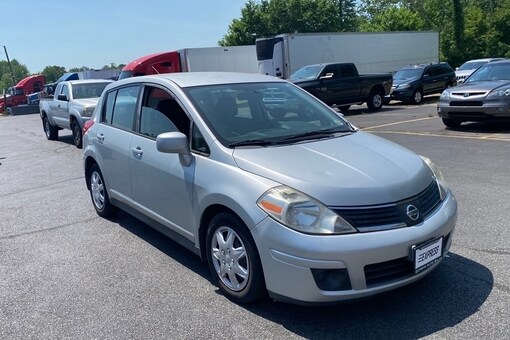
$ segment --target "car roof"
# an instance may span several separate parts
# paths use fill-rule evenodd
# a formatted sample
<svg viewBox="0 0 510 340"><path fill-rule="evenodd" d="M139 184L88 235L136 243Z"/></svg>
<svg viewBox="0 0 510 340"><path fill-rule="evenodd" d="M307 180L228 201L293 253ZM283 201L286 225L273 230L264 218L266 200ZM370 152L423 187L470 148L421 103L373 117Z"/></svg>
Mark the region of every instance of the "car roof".
<svg viewBox="0 0 510 340"><path fill-rule="evenodd" d="M96 83L112 83L113 81L114 80L102 79L84 79L80 80L75 80L65 81L65 83L76 84Z"/></svg>
<svg viewBox="0 0 510 340"><path fill-rule="evenodd" d="M411 65L405 66L400 69L423 69L430 66L439 65L448 65L448 63L446 62L441 62L437 63L426 63Z"/></svg>
<svg viewBox="0 0 510 340"><path fill-rule="evenodd" d="M134 77L123 79L116 82L120 84L125 84L141 82L150 82L157 79L165 81L170 81L183 88L188 87L210 85L215 85L237 83L271 82L287 82L284 80L271 76L254 73L219 72L182 72L178 73L169 73L153 75Z"/></svg>
<svg viewBox="0 0 510 340"><path fill-rule="evenodd" d="M505 60L505 58L481 58L479 59L474 59L466 61L465 63L474 62L487 62L494 61Z"/></svg>

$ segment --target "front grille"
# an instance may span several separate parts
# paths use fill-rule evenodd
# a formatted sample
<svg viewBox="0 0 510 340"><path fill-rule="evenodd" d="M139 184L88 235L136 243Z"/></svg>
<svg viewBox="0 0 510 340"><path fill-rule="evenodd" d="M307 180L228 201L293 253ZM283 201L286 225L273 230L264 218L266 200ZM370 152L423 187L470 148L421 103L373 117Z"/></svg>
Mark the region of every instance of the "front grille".
<svg viewBox="0 0 510 340"><path fill-rule="evenodd" d="M479 107L483 106L483 102L481 101L451 101L450 104L450 106L456 106L473 107Z"/></svg>
<svg viewBox="0 0 510 340"><path fill-rule="evenodd" d="M484 118L488 116L485 113L481 112L450 112L448 113L449 117L464 118Z"/></svg>
<svg viewBox="0 0 510 340"><path fill-rule="evenodd" d="M365 277L367 288L370 288L386 284L400 280L405 279L414 275L414 264L410 256L383 262L367 265L364 268ZM448 242L450 235L450 233L443 238L443 252L445 252L445 248Z"/></svg>
<svg viewBox="0 0 510 340"><path fill-rule="evenodd" d="M384 229L389 229L410 226L420 223L429 216L440 202L440 193L436 182L434 181L423 191L417 195L404 200L384 205L349 207L332 207L331 209L345 219L360 232L366 232ZM407 209L409 205L415 206L421 214L417 220L412 220L407 214Z"/></svg>

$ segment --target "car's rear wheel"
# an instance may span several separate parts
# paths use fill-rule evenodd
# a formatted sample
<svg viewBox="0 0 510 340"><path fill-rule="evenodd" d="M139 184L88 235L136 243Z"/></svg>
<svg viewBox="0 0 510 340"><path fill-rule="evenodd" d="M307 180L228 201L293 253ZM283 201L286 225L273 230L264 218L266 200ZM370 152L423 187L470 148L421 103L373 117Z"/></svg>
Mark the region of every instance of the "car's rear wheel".
<svg viewBox="0 0 510 340"><path fill-rule="evenodd" d="M378 111L382 108L384 99L384 94L379 91L375 90L373 90L369 95L367 102L367 106L370 111L375 112L373 111Z"/></svg>
<svg viewBox="0 0 510 340"><path fill-rule="evenodd" d="M71 123L71 127L73 136L73 142L76 147L80 149L82 148L82 133L81 129L79 125L76 121L74 121Z"/></svg>
<svg viewBox="0 0 510 340"><path fill-rule="evenodd" d="M58 138L58 128L54 126L51 124L46 116L44 116L43 119L43 126L46 137L49 140L57 140Z"/></svg>
<svg viewBox="0 0 510 340"><path fill-rule="evenodd" d="M260 259L252 237L246 225L235 215L228 213L220 213L213 218L209 224L206 237L206 250L209 267L213 276L213 281L222 291L226 297L237 303L251 303L263 297L266 293L264 278Z"/></svg>
<svg viewBox="0 0 510 340"><path fill-rule="evenodd" d="M89 172L90 193L93 205L98 215L102 217L106 217L110 216L118 209L110 203L109 196L105 184L103 176L97 164L93 164Z"/></svg>
<svg viewBox="0 0 510 340"><path fill-rule="evenodd" d="M442 118L443 123L446 127L453 128L459 128L462 123L462 121L456 119L450 118Z"/></svg>
<svg viewBox="0 0 510 340"><path fill-rule="evenodd" d="M413 95L411 99L412 103L417 105L422 103L423 99L423 93L421 89L416 89L413 93Z"/></svg>

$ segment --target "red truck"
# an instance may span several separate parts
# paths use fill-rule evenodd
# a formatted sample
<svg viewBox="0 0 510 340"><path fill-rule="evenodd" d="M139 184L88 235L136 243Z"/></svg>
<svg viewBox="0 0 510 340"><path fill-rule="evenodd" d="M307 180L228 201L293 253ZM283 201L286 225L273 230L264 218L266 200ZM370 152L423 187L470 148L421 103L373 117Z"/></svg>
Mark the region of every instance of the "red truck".
<svg viewBox="0 0 510 340"><path fill-rule="evenodd" d="M120 79L136 76L165 73L184 72L195 72L212 71L258 73L255 45L247 45L245 46L214 47L198 48L186 48L175 51L158 53L148 55L135 60L126 65L119 76Z"/></svg>
<svg viewBox="0 0 510 340"><path fill-rule="evenodd" d="M27 104L27 95L37 92L42 91L45 84L45 79L44 75L32 75L23 79L19 82L15 86L8 89L8 93L4 96L0 96L0 112L4 112L8 107L12 107L24 104Z"/></svg>

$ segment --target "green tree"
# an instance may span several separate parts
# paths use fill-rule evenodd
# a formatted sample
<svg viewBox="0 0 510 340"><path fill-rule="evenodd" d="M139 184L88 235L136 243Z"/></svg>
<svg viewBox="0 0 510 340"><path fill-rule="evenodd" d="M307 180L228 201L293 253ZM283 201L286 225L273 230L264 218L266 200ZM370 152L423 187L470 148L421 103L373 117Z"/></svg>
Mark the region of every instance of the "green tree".
<svg viewBox="0 0 510 340"><path fill-rule="evenodd" d="M29 75L28 68L24 64L20 64L16 59L12 59L10 67L8 61L0 61L0 92L7 89L11 86L15 85L22 79ZM14 79L15 83L13 83L13 77L11 74L11 67L14 74Z"/></svg>
<svg viewBox="0 0 510 340"><path fill-rule="evenodd" d="M368 32L398 31L420 31L425 29L426 24L422 17L417 13L406 8L392 7L385 9L378 13L373 15L370 20L363 21L360 25L360 30Z"/></svg>
<svg viewBox="0 0 510 340"><path fill-rule="evenodd" d="M257 37L271 36L283 33L293 33L349 31L357 30L356 0L263 0L259 2L249 0L241 10L241 18L232 20L227 33L219 42L221 46L253 44Z"/></svg>
<svg viewBox="0 0 510 340"><path fill-rule="evenodd" d="M63 75L66 71L65 67L63 67L54 65L52 66L47 66L43 69L42 73L45 77L47 83L52 83L54 82Z"/></svg>

